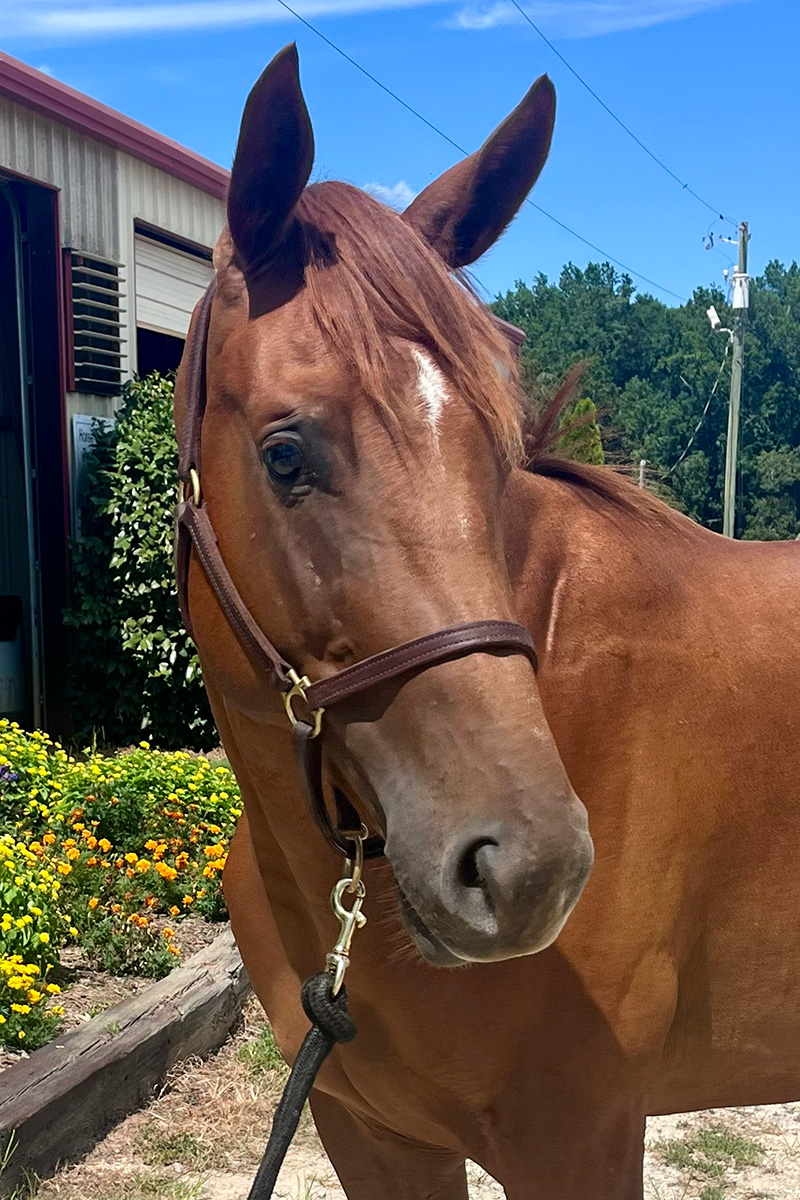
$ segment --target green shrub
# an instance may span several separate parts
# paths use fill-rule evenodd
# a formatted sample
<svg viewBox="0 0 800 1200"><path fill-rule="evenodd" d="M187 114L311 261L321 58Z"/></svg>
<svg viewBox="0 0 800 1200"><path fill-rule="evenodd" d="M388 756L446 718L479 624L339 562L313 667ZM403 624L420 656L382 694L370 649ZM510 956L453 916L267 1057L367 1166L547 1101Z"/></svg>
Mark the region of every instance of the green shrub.
<svg viewBox="0 0 800 1200"><path fill-rule="evenodd" d="M177 450L172 417L172 381L155 375L126 385L117 421L111 429L95 428L95 445L88 456L82 504L82 536L73 548L74 590L67 620L74 629L73 711L79 739L95 735L106 744L121 745L137 742L144 734L160 747L209 749L217 740L193 644L181 624L174 579L172 511L177 497Z"/></svg>

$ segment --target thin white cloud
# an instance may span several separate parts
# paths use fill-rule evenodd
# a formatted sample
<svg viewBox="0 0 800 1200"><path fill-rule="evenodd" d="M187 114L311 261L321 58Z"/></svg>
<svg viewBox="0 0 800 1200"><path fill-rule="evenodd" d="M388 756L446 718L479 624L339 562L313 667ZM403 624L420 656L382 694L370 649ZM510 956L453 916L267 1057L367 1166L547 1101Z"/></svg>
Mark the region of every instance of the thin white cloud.
<svg viewBox="0 0 800 1200"><path fill-rule="evenodd" d="M290 13L273 0L242 0L230 3L190 0L180 3L117 3L113 0L92 0L88 3L78 3L73 0L4 0L3 31L5 38L85 40L89 38L188 30L222 28L293 21ZM297 0L293 7L304 16L340 15L412 7L438 2L442 0Z"/></svg>
<svg viewBox="0 0 800 1200"><path fill-rule="evenodd" d="M400 180L394 186L390 187L376 183L369 183L364 185L364 190L370 193L385 204L402 211L414 200L417 194L404 180Z"/></svg>
<svg viewBox="0 0 800 1200"><path fill-rule="evenodd" d="M160 3L144 0L2 0L4 41L20 36L30 40L79 40L191 29L198 30L292 21L291 15L274 0L185 0ZM523 0L526 11L552 37L590 37L674 21L735 4L755 0ZM298 12L307 17L345 15L428 5L452 8L454 0L294 0ZM447 21L448 26L479 31L524 19L508 0L468 0Z"/></svg>
<svg viewBox="0 0 800 1200"><path fill-rule="evenodd" d="M652 26L680 20L735 4L753 2L755 0L564 0L560 3L522 1L523 10L550 36L565 38L585 38ZM471 0L447 23L450 27L479 31L503 25L524 23L524 17L509 0Z"/></svg>

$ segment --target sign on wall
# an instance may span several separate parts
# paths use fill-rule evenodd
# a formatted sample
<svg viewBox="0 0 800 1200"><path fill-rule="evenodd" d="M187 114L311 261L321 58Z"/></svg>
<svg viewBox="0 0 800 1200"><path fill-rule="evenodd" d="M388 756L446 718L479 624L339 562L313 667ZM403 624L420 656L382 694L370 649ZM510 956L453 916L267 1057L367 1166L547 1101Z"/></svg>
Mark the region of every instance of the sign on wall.
<svg viewBox="0 0 800 1200"><path fill-rule="evenodd" d="M94 443L95 431L98 425L104 429L110 428L114 423L114 418L81 414L74 414L72 418L72 506L73 528L76 538L81 536L81 511L86 485L86 458Z"/></svg>

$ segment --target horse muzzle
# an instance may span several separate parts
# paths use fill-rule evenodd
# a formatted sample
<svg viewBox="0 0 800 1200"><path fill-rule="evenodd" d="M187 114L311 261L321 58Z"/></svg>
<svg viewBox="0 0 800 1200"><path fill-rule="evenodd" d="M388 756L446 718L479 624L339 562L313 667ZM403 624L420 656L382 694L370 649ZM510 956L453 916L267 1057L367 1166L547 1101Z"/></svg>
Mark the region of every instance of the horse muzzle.
<svg viewBox="0 0 800 1200"><path fill-rule="evenodd" d="M489 962L536 953L553 943L574 908L591 871L594 854L583 805L573 795L559 833L544 835L528 823L497 821L461 830L449 838L435 854L420 852L418 838L412 838L413 854L406 853L407 838L388 836L385 850L397 880L399 908L406 930L427 961L436 966L453 966L467 962Z"/></svg>

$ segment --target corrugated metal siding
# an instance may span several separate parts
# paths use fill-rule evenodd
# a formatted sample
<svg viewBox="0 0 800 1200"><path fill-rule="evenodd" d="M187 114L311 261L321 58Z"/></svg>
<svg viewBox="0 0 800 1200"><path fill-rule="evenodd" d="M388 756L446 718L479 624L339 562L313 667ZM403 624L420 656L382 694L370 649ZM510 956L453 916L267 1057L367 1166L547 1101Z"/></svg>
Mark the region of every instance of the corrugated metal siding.
<svg viewBox="0 0 800 1200"><path fill-rule="evenodd" d="M124 153L118 151L118 181L120 236L123 260L128 268L128 293L132 298L136 293L134 270L134 221L140 220L176 237L212 249L225 222L225 206L223 202ZM127 316L128 327L129 369L135 372L136 322L135 304L129 303Z"/></svg>
<svg viewBox="0 0 800 1200"><path fill-rule="evenodd" d="M120 259L120 224L117 197L117 155L116 151L4 97L0 97L0 166L37 181L59 188L63 244L93 254L116 261Z"/></svg>

